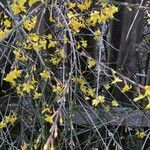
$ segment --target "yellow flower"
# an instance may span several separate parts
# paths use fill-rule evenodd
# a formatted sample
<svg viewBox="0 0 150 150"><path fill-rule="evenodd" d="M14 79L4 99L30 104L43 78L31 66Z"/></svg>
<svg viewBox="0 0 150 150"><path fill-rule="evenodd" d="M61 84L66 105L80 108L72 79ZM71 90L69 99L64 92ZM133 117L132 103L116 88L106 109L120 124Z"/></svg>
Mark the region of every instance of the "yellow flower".
<svg viewBox="0 0 150 150"><path fill-rule="evenodd" d="M30 82L30 84L34 86L37 82L34 78L34 76ZM28 74L27 75L28 77Z"/></svg>
<svg viewBox="0 0 150 150"><path fill-rule="evenodd" d="M54 138L57 138L58 134L58 130L56 125L54 131Z"/></svg>
<svg viewBox="0 0 150 150"><path fill-rule="evenodd" d="M76 16L77 16L77 14L72 12L73 11L70 11L67 13L67 17L70 19Z"/></svg>
<svg viewBox="0 0 150 150"><path fill-rule="evenodd" d="M53 86L53 92L55 92L57 94L61 94L63 92L64 88L61 84L58 83L56 86Z"/></svg>
<svg viewBox="0 0 150 150"><path fill-rule="evenodd" d="M16 80L19 76L20 77L22 70L18 70L16 69L12 71L8 74L7 75L3 80L8 81L6 82L10 82L14 87L16 85L15 78Z"/></svg>
<svg viewBox="0 0 150 150"><path fill-rule="evenodd" d="M17 84L16 89L18 95L23 96L24 94L22 90L22 84Z"/></svg>
<svg viewBox="0 0 150 150"><path fill-rule="evenodd" d="M36 34L36 33L32 33L28 35L28 37L32 42L36 42L40 39L39 35Z"/></svg>
<svg viewBox="0 0 150 150"><path fill-rule="evenodd" d="M146 105L148 106L145 107L146 110L150 110L150 103Z"/></svg>
<svg viewBox="0 0 150 150"><path fill-rule="evenodd" d="M9 115L4 117L2 121L0 123L0 129L4 128L9 124L14 125L14 123L17 119L16 115L13 111L11 115L10 113Z"/></svg>
<svg viewBox="0 0 150 150"><path fill-rule="evenodd" d="M92 101L92 105L96 107L99 103L100 102L96 99L93 99Z"/></svg>
<svg viewBox="0 0 150 150"><path fill-rule="evenodd" d="M50 145L50 150L54 150L54 144L52 142Z"/></svg>
<svg viewBox="0 0 150 150"><path fill-rule="evenodd" d="M110 112L110 107L111 109L110 105L106 105L104 108L104 110L106 113Z"/></svg>
<svg viewBox="0 0 150 150"><path fill-rule="evenodd" d="M7 28L9 28L11 26L11 22L9 20L5 20L4 22L4 26Z"/></svg>
<svg viewBox="0 0 150 150"><path fill-rule="evenodd" d="M90 59L88 59L87 63L89 69L90 67L90 69L96 65L96 62L94 60Z"/></svg>
<svg viewBox="0 0 150 150"><path fill-rule="evenodd" d="M67 44L69 41L67 37L65 35L64 37L63 41L64 39L64 44Z"/></svg>
<svg viewBox="0 0 150 150"><path fill-rule="evenodd" d="M85 94L87 94L88 90L87 86L83 85L80 85L80 87L81 91Z"/></svg>
<svg viewBox="0 0 150 150"><path fill-rule="evenodd" d="M136 102L146 97L144 96L146 95L139 94L139 96L133 99L135 100L132 101Z"/></svg>
<svg viewBox="0 0 150 150"><path fill-rule="evenodd" d="M130 90L132 88L131 84L130 86L127 84L125 84L125 85L121 91L124 93Z"/></svg>
<svg viewBox="0 0 150 150"><path fill-rule="evenodd" d="M55 51L55 55L57 55L59 57L63 58L64 60L65 56L65 51L62 49L58 49Z"/></svg>
<svg viewBox="0 0 150 150"><path fill-rule="evenodd" d="M2 129L6 127L7 126L6 122L2 121L1 123L0 121L0 129Z"/></svg>
<svg viewBox="0 0 150 150"><path fill-rule="evenodd" d="M99 29L95 31L94 36L95 36L94 39L97 40L98 40L99 36L100 38L101 32Z"/></svg>
<svg viewBox="0 0 150 150"><path fill-rule="evenodd" d="M146 135L144 131L139 131L139 129L136 133L136 136L141 139L143 139Z"/></svg>
<svg viewBox="0 0 150 150"><path fill-rule="evenodd" d="M116 100L114 100L111 102L112 106L116 107L120 105L119 104Z"/></svg>
<svg viewBox="0 0 150 150"><path fill-rule="evenodd" d="M100 17L100 12L95 10L94 12L91 12L90 16L90 20L94 26L96 23L97 23Z"/></svg>
<svg viewBox="0 0 150 150"><path fill-rule="evenodd" d="M20 5L24 5L25 4L27 0L13 0L14 3L16 3Z"/></svg>
<svg viewBox="0 0 150 150"><path fill-rule="evenodd" d="M52 112L49 106L47 105L49 104L45 104L42 109L42 114L45 113L52 113Z"/></svg>
<svg viewBox="0 0 150 150"><path fill-rule="evenodd" d="M45 115L45 121L51 124L53 123L53 116L47 115Z"/></svg>
<svg viewBox="0 0 150 150"><path fill-rule="evenodd" d="M145 95L147 96L150 96L150 86L146 86L144 87L145 91Z"/></svg>
<svg viewBox="0 0 150 150"><path fill-rule="evenodd" d="M82 12L89 9L92 3L92 1L90 0L85 0L79 5L78 6L81 11Z"/></svg>
<svg viewBox="0 0 150 150"><path fill-rule="evenodd" d="M86 80L83 78L82 77L81 75L80 77L71 79L75 82L76 82L82 86L86 85Z"/></svg>
<svg viewBox="0 0 150 150"><path fill-rule="evenodd" d="M105 97L103 96L98 96L97 98L92 100L92 105L96 107L97 105L102 104L105 102Z"/></svg>
<svg viewBox="0 0 150 150"><path fill-rule="evenodd" d="M80 41L82 46L85 48L87 47L87 40L84 40Z"/></svg>
<svg viewBox="0 0 150 150"><path fill-rule="evenodd" d="M72 17L69 21L69 25L71 29L72 29L74 33L76 33L80 32L81 27L82 28L85 28L86 27L82 19L79 19L75 17L73 19Z"/></svg>
<svg viewBox="0 0 150 150"><path fill-rule="evenodd" d="M60 59L56 57L52 57L50 60L50 62L54 65L58 65L61 60Z"/></svg>
<svg viewBox="0 0 150 150"><path fill-rule="evenodd" d="M48 48L50 48L53 47L51 48L56 47L57 43L57 41L50 41L49 46L48 44Z"/></svg>
<svg viewBox="0 0 150 150"><path fill-rule="evenodd" d="M22 87L23 87L22 91L25 92L30 93L30 91L34 89L33 85L30 83L23 83Z"/></svg>
<svg viewBox="0 0 150 150"><path fill-rule="evenodd" d="M4 38L6 35L6 33L0 29L0 40Z"/></svg>
<svg viewBox="0 0 150 150"><path fill-rule="evenodd" d="M17 118L16 116L14 117L12 117L9 122L12 126L15 122L16 122Z"/></svg>
<svg viewBox="0 0 150 150"><path fill-rule="evenodd" d="M35 26L37 22L37 16L34 16L30 19L26 19L23 24L24 28L29 31L30 31L35 28ZM34 35L36 35L35 33Z"/></svg>
<svg viewBox="0 0 150 150"><path fill-rule="evenodd" d="M20 58L21 53L19 51L15 50L12 52L16 55L15 56L17 59Z"/></svg>
<svg viewBox="0 0 150 150"><path fill-rule="evenodd" d="M109 87L111 87L109 83L108 83L104 85L104 88L107 90L111 88Z"/></svg>
<svg viewBox="0 0 150 150"><path fill-rule="evenodd" d="M27 61L29 59L23 55L23 54L16 50L14 50L13 53L15 54L15 58L18 60L23 61Z"/></svg>
<svg viewBox="0 0 150 150"><path fill-rule="evenodd" d="M52 39L52 34L48 34L47 38L50 40Z"/></svg>
<svg viewBox="0 0 150 150"><path fill-rule="evenodd" d="M112 5L109 7L110 9L109 13L112 14L116 13L117 11L118 13L118 7L117 7L113 5Z"/></svg>
<svg viewBox="0 0 150 150"><path fill-rule="evenodd" d="M96 10L93 12L91 12L90 17L87 21L88 24L90 25L90 24L94 26L97 24L95 23L104 23L109 19L115 18L113 16L114 13L118 11L118 8L113 5L109 5L108 7L104 7L101 11L100 13L100 11L96 11Z"/></svg>
<svg viewBox="0 0 150 150"><path fill-rule="evenodd" d="M89 96L93 97L95 94L95 90L97 89L93 88L95 89L88 89L87 92L88 96Z"/></svg>
<svg viewBox="0 0 150 150"><path fill-rule="evenodd" d="M112 80L111 84L115 84L119 82L122 82L122 80L118 77L115 76L113 82Z"/></svg>
<svg viewBox="0 0 150 150"><path fill-rule="evenodd" d="M115 12L116 13L118 10L118 8L113 5L109 5L108 7L103 8L101 14L103 14L104 19L101 18L101 22L105 22L106 20L114 18L113 16Z"/></svg>
<svg viewBox="0 0 150 150"><path fill-rule="evenodd" d="M75 7L76 5L76 3L74 3L70 2L69 5L69 9L71 9Z"/></svg>
<svg viewBox="0 0 150 150"><path fill-rule="evenodd" d="M49 77L49 72L46 70L42 70L44 71L40 73L41 78L45 80L47 80Z"/></svg>
<svg viewBox="0 0 150 150"><path fill-rule="evenodd" d="M64 24L63 23L59 21L57 24L57 27L63 28L64 26Z"/></svg>
<svg viewBox="0 0 150 150"><path fill-rule="evenodd" d="M46 47L47 41L44 39L40 39L39 42L39 47L45 49L46 49Z"/></svg>
<svg viewBox="0 0 150 150"><path fill-rule="evenodd" d="M31 43L27 40L23 42L23 48L27 50L31 50L32 48L32 47ZM28 36L29 36L29 35L28 34Z"/></svg>
<svg viewBox="0 0 150 150"><path fill-rule="evenodd" d="M11 125L14 125L15 121L16 123L17 117L16 113L12 112L14 113L10 115L5 117L5 121L8 125L9 122Z"/></svg>
<svg viewBox="0 0 150 150"><path fill-rule="evenodd" d="M101 5L103 8L107 6L107 4L108 4L106 0L101 0Z"/></svg>
<svg viewBox="0 0 150 150"><path fill-rule="evenodd" d="M36 100L40 98L42 94L37 92L35 92L33 99L35 99Z"/></svg>
<svg viewBox="0 0 150 150"><path fill-rule="evenodd" d="M23 4L13 3L11 6L11 8L14 14L18 14L22 12L25 13L26 12L26 8Z"/></svg>
<svg viewBox="0 0 150 150"><path fill-rule="evenodd" d="M21 150L27 150L27 144L24 142L21 146Z"/></svg>
<svg viewBox="0 0 150 150"><path fill-rule="evenodd" d="M50 16L49 19L50 22L53 23L55 22L55 18L54 20L52 16Z"/></svg>

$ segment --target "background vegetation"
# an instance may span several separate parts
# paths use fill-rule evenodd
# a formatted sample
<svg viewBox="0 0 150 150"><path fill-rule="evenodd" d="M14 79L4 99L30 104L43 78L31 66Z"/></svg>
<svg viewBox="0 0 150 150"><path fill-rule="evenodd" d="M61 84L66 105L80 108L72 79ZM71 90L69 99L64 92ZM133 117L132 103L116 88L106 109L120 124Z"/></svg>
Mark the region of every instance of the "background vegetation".
<svg viewBox="0 0 150 150"><path fill-rule="evenodd" d="M149 31L150 21L150 1L142 0L109 1L103 0L85 0L81 1L59 0L0 0L0 7L0 82L0 149L20 150L25 150L29 149L36 150L89 150L124 150L146 150L150 149L149 113L150 105L150 56L149 52L150 44L150 35Z"/></svg>

